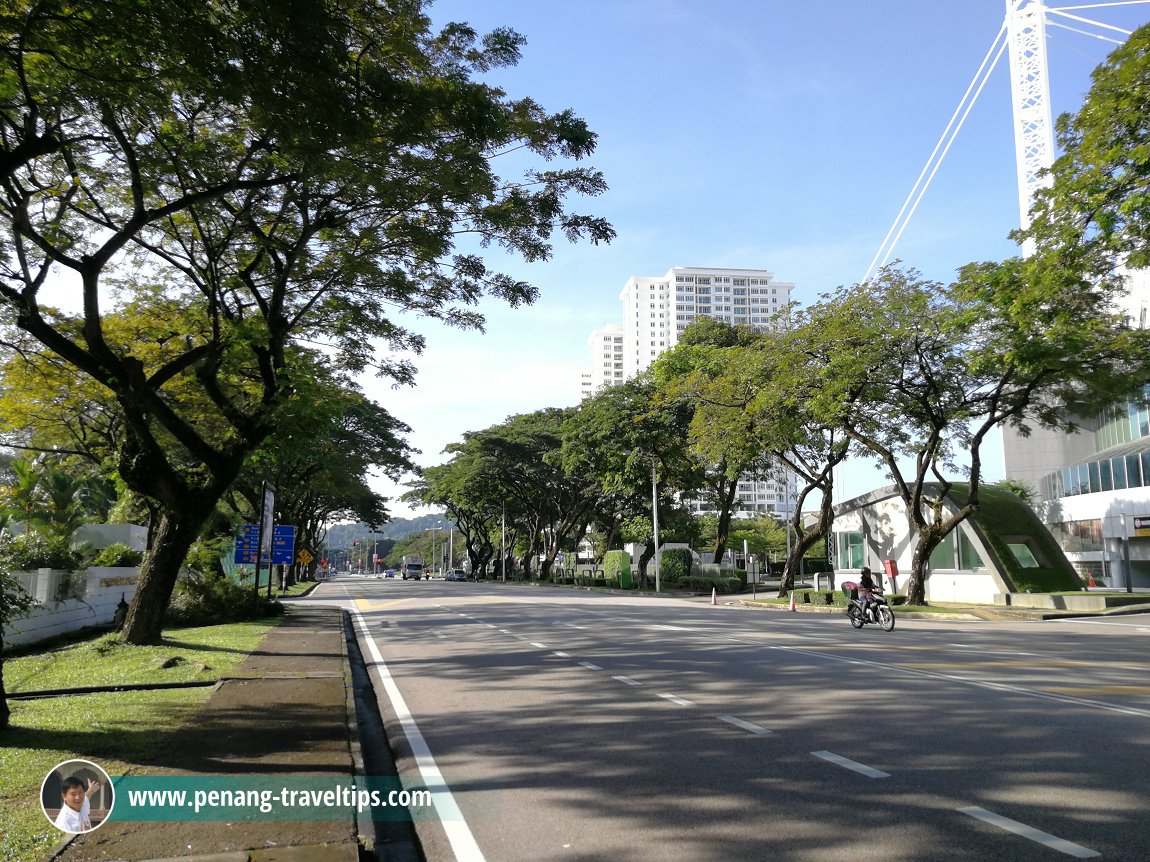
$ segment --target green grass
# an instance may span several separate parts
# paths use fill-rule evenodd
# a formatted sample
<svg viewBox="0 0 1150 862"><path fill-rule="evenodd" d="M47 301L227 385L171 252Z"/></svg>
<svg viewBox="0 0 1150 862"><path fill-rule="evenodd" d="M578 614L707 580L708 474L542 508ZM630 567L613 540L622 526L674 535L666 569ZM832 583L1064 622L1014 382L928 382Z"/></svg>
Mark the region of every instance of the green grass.
<svg viewBox="0 0 1150 862"><path fill-rule="evenodd" d="M10 728L0 734L0 861L40 859L61 835L49 825L39 806L39 789L46 774L61 761L77 758L93 760L113 776L133 771L170 741L170 734L184 724L211 693L205 688L107 693L24 701L8 701L12 712ZM10 692L87 685L216 679L240 664L278 619L167 631L162 646L140 647L116 643L115 634L3 662L6 687ZM160 663L173 655L185 659L172 669L160 669Z"/></svg>
<svg viewBox="0 0 1150 862"><path fill-rule="evenodd" d="M85 686L167 682L211 681L232 670L244 659L251 648L276 622L270 618L227 625L167 630L160 646L134 646L120 642L118 634L113 633L45 652L6 660L4 664L4 679L7 692L19 692ZM172 659L177 660L173 667L161 668L162 663Z"/></svg>

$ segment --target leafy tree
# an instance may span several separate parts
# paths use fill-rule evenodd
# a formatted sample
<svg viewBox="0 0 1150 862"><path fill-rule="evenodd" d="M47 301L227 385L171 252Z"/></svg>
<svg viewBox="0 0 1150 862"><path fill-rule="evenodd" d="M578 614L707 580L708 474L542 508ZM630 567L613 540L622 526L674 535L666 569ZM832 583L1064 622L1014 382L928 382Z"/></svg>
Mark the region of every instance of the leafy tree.
<svg viewBox="0 0 1150 862"><path fill-rule="evenodd" d="M469 446L466 434L464 444L454 449L452 459L444 464L424 469L421 476L413 483L413 490L403 496L406 500L444 508L459 530L473 572L478 576L486 571L498 548L506 495L500 480L499 466L481 452L477 446Z"/></svg>
<svg viewBox="0 0 1150 862"><path fill-rule="evenodd" d="M1065 271L1089 278L1096 294L1110 295L1122 286L1124 274L1116 262L1135 268L1150 267L1150 124L1150 24L1136 30L1092 74L1092 84L1078 112L1059 117L1056 126L1058 143L1062 153L1049 172L1050 185L1035 194L1029 230L1016 232L1016 239L1035 242L1034 266L1048 270Z"/></svg>
<svg viewBox="0 0 1150 862"><path fill-rule="evenodd" d="M657 504L661 541L666 541L665 527L680 519L672 513L684 506L682 500L695 495L703 482L698 463L689 453L687 432L691 414L689 405L681 400L662 405L655 402L656 386L651 374L642 374L617 386L609 387L582 401L563 432L562 455L564 468L569 474L593 477L599 489L597 509L601 525L608 534L618 533L623 541L647 541L638 561L639 587L648 587L647 564L655 555L652 506ZM659 495L654 499L652 484L652 472Z"/></svg>
<svg viewBox="0 0 1150 862"><path fill-rule="evenodd" d="M815 312L831 332L850 332L852 336L828 343L828 375L858 390L853 409L843 415L847 434L882 462L902 499L916 540L907 600L914 605L925 601L925 579L931 553L948 533L977 509L982 478L981 447L989 432L1008 422L1026 431L1030 422L1067 430L1075 427L1074 416L1095 411L1138 388L1147 375L1147 333L1131 329L1125 319L1100 301L1082 297L1088 286L1066 272L1049 272L1047 278L1034 278L1035 271L1017 258L1003 263L969 264L949 287L925 280L913 270L884 269L874 281L843 291ZM959 471L954 460L959 452L967 459L965 504L950 511L943 502Z"/></svg>
<svg viewBox="0 0 1150 862"><path fill-rule="evenodd" d="M788 474L801 480L789 527L797 540L792 544L779 594L789 591L801 569L801 560L829 531L833 519L832 502L833 469L847 454L848 441L841 430L836 387L824 379L826 363L809 328L816 325L799 316L799 324L790 332L757 332L727 328L726 333L711 321L705 325L710 336L687 338L688 359L679 358L679 347L667 354L675 372L667 375L671 389L695 404L691 427L694 454L707 463L720 465L720 473L732 479L728 498L723 499L716 525L716 546L725 548L731 523L734 487L739 475L773 475L790 485ZM821 494L820 519L812 529L804 521L805 501L815 491ZM689 327L684 336L698 331Z"/></svg>
<svg viewBox="0 0 1150 862"><path fill-rule="evenodd" d="M3 642L4 626L12 620L26 615L36 605L32 598L6 569L0 567L0 731L7 729L10 722L10 709L7 703L3 675Z"/></svg>
<svg viewBox="0 0 1150 862"><path fill-rule="evenodd" d="M401 436L411 430L374 402L364 397L358 386L339 371L328 366L321 355L300 351L300 362L311 370L300 378L296 398L288 405L275 431L249 459L230 496L241 498L233 503L244 523L256 522L262 504L261 481L268 480L276 490L277 522L296 526L296 550L308 550L314 561L318 559L323 524L329 521L350 520L378 527L387 520L386 500L367 485L369 471L378 470L396 480L404 472L415 469L409 458L410 448ZM298 566L290 566L293 578Z"/></svg>
<svg viewBox="0 0 1150 862"><path fill-rule="evenodd" d="M569 110L550 115L530 99L512 99L475 78L490 69L515 63L522 38L506 29L482 37L461 23L433 33L420 0L381 4L377 0L172 4L118 0L81 6L58 0L14 0L0 22L5 51L0 69L0 265L0 294L17 326L113 395L124 422L116 447L116 468L128 487L154 501L159 515L123 636L132 643L156 642L181 561L247 459L269 436L298 389L289 348L295 339L323 338L334 344L336 362L359 371L371 360L374 339L419 350L423 344L391 317L399 308L469 328L483 323L470 306L489 293L516 305L534 299L535 287L488 270L479 256L456 252L460 236L470 234L535 261L548 256L553 233L605 242L614 232L603 220L565 210L567 196L602 192L602 176L587 168L529 169L520 180L499 177L492 162L501 153L524 149L544 159L580 159L593 151L596 137ZM39 293L54 270L76 287L78 314L42 306ZM162 322L130 339L109 324L109 311ZM410 382L411 367L385 362L382 373Z"/></svg>
<svg viewBox="0 0 1150 862"><path fill-rule="evenodd" d="M731 374L737 367L732 358L739 350L754 342L759 334L754 330L702 317L695 320L681 335L677 344L654 362L652 373L657 385L656 403L685 399L692 412L689 439L705 480L702 498L710 503L718 514L712 557L718 562L726 552L733 515L739 505L737 491L740 480L765 478L772 469L771 458L753 433L753 422L746 411L752 391L737 383L721 392L724 383L731 383Z"/></svg>

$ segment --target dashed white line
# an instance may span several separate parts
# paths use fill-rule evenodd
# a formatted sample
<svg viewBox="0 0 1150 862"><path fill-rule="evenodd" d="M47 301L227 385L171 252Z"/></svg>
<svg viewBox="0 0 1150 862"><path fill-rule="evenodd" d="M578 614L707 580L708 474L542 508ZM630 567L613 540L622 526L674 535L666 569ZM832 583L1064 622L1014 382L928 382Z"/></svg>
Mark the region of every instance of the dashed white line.
<svg viewBox="0 0 1150 862"><path fill-rule="evenodd" d="M768 729L730 715L718 715L718 719L725 722L757 735L769 735L773 732Z"/></svg>
<svg viewBox="0 0 1150 862"><path fill-rule="evenodd" d="M579 662L579 665L589 670L598 671L603 669L602 667L594 664L590 662Z"/></svg>
<svg viewBox="0 0 1150 862"><path fill-rule="evenodd" d="M818 751L810 753L815 756L870 778L886 778L891 776L889 774L828 751Z"/></svg>
<svg viewBox="0 0 1150 862"><path fill-rule="evenodd" d="M529 642L531 646L535 647L539 649L547 649L548 647L544 644L536 642Z"/></svg>
<svg viewBox="0 0 1150 862"><path fill-rule="evenodd" d="M971 816L982 821L1031 840L1075 858L1101 858L1101 853L1049 834L1035 828L976 806L956 809L960 812Z"/></svg>
<svg viewBox="0 0 1150 862"><path fill-rule="evenodd" d="M639 686L643 684L629 677L623 676L613 676L612 678L618 681L628 685L635 686Z"/></svg>
<svg viewBox="0 0 1150 862"><path fill-rule="evenodd" d="M691 706L695 705L694 703L679 697L671 693L660 693L658 696L674 703L680 706Z"/></svg>
<svg viewBox="0 0 1150 862"><path fill-rule="evenodd" d="M563 658L570 658L571 656L565 652L559 651L553 651L553 655Z"/></svg>

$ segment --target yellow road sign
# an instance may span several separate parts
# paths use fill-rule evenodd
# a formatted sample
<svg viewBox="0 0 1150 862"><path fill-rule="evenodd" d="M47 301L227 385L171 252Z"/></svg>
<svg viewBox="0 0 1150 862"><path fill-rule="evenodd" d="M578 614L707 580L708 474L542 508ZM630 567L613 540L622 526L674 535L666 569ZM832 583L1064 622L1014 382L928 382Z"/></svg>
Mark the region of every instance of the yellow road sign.
<svg viewBox="0 0 1150 862"><path fill-rule="evenodd" d="M301 549L297 554L297 561L302 564L306 565L310 563L313 559L312 555L305 549Z"/></svg>

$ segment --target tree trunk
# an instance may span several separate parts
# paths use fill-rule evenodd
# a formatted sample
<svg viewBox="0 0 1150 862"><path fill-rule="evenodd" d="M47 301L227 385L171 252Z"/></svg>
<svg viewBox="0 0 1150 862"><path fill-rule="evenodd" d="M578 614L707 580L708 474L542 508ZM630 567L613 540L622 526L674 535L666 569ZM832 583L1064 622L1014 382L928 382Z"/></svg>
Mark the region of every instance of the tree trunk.
<svg viewBox="0 0 1150 862"><path fill-rule="evenodd" d="M717 521L716 542L713 553L713 562L717 565L721 565L722 558L726 551L726 546L732 518L732 512L738 484L737 480L730 483L728 492L724 496Z"/></svg>
<svg viewBox="0 0 1150 862"><path fill-rule="evenodd" d="M650 580L647 575L648 565L655 555L655 546L652 538L646 544L638 560L638 566L639 584L641 589L646 589L650 588Z"/></svg>
<svg viewBox="0 0 1150 862"><path fill-rule="evenodd" d="M799 534L793 543L786 562L778 596L784 599L794 587L796 578L801 572L802 561L805 555L822 537L822 531L815 530L805 534Z"/></svg>
<svg viewBox="0 0 1150 862"><path fill-rule="evenodd" d="M176 512L163 511L156 531L153 544L141 567L137 583L137 589L125 622L122 638L125 642L139 645L160 644L164 618L182 565L190 548L195 541L212 508L190 506Z"/></svg>
<svg viewBox="0 0 1150 862"><path fill-rule="evenodd" d="M7 703L6 696L3 673L3 627L0 623L0 733L8 728L10 721L10 709Z"/></svg>
<svg viewBox="0 0 1150 862"><path fill-rule="evenodd" d="M925 581L928 574L929 562L931 555L942 539L934 530L919 534L912 560L911 578L907 586L907 605L926 605L925 594Z"/></svg>

